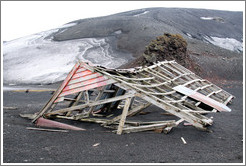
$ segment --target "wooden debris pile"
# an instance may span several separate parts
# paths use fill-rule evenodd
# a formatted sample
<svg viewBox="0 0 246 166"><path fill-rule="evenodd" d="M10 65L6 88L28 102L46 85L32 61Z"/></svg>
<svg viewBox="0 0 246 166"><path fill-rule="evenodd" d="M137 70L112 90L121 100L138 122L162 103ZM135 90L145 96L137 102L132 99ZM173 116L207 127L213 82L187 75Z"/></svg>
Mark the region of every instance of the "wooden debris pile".
<svg viewBox="0 0 246 166"><path fill-rule="evenodd" d="M232 100L233 96L210 82L199 77L174 61L162 61L148 67L143 67L128 69L109 69L99 66L94 66L90 64L82 62L77 63L60 86L53 95L46 105L37 114L32 122L37 122L39 118L58 118L98 123L104 127L113 129L118 134L143 131L154 130L167 133L174 127L185 121L197 128L203 130L207 130L206 126L212 125L213 120L205 116L204 114L224 111L228 112L232 111L226 105ZM149 121L131 121L126 118L137 114L150 105L154 105L175 116L175 120Z"/></svg>

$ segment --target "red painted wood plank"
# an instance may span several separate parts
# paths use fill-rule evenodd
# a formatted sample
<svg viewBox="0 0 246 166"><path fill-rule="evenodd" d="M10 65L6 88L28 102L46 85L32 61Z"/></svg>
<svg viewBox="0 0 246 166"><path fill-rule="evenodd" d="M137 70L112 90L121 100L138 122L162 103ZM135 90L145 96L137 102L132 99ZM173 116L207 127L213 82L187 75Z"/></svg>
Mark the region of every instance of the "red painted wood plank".
<svg viewBox="0 0 246 166"><path fill-rule="evenodd" d="M64 97L60 97L58 96L56 100L53 102L55 103L64 101Z"/></svg>
<svg viewBox="0 0 246 166"><path fill-rule="evenodd" d="M73 79L69 81L68 85L74 84L80 82L81 82L94 78L101 76L103 75L99 73L93 73L93 74L81 77Z"/></svg>
<svg viewBox="0 0 246 166"><path fill-rule="evenodd" d="M91 79L76 83L71 85L67 85L63 90L63 92L66 91L71 90L76 88L85 86L91 84L93 84L99 82L106 81L108 78L104 76L98 76L100 77L92 78Z"/></svg>
<svg viewBox="0 0 246 166"><path fill-rule="evenodd" d="M92 89L98 87L104 86L110 84L117 82L111 79L108 80L100 82L97 82L93 84L88 85L78 88L66 91L61 93L59 96L60 97L72 94L86 90Z"/></svg>
<svg viewBox="0 0 246 166"><path fill-rule="evenodd" d="M87 70L88 69L86 69L82 67L81 67L77 70L76 74L77 73Z"/></svg>
<svg viewBox="0 0 246 166"><path fill-rule="evenodd" d="M85 70L85 71L79 73L73 74L75 75L71 78L73 79L81 77L92 74L92 73L94 73L89 70Z"/></svg>

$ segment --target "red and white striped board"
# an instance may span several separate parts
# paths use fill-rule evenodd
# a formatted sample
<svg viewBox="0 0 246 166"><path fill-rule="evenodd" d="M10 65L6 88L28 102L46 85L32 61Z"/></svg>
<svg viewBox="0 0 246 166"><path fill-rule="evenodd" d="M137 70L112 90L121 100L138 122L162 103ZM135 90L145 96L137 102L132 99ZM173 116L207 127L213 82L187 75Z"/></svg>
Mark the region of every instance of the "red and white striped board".
<svg viewBox="0 0 246 166"><path fill-rule="evenodd" d="M64 87L60 92L54 103L63 101L64 97L68 95L74 94L79 92L83 92L83 91L95 88L97 88L117 82L113 80L108 78L107 76L103 76L102 74L93 71L88 68L85 63L81 63L78 65L76 64L71 76L69 75L64 81L65 86Z"/></svg>

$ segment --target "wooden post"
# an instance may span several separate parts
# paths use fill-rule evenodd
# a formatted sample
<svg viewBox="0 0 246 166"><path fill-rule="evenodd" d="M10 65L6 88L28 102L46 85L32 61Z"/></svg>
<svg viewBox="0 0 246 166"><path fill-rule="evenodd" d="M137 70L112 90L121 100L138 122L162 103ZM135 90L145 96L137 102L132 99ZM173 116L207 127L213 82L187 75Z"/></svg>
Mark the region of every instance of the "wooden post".
<svg viewBox="0 0 246 166"><path fill-rule="evenodd" d="M106 107L106 112L109 112L111 107L113 103L113 102L109 103L108 103ZM120 88L118 87L116 87L115 91L111 96L111 97L115 97L116 96L118 91L119 91Z"/></svg>
<svg viewBox="0 0 246 166"><path fill-rule="evenodd" d="M143 104L135 107L128 111L127 116L132 116L143 110L145 108L151 105L151 103L145 103L147 104ZM114 117L113 119L108 121L106 125L109 125L119 120L120 118L121 120L121 115Z"/></svg>
<svg viewBox="0 0 246 166"><path fill-rule="evenodd" d="M85 96L85 100L88 105L90 99L89 98L89 94L87 89L84 94Z"/></svg>
<svg viewBox="0 0 246 166"><path fill-rule="evenodd" d="M99 92L97 96L94 101L97 101L101 99L99 98L101 98L103 94L105 89L106 89L106 86L104 86ZM91 111L92 113L93 111L96 106L92 106L92 108L91 106L88 112L90 115Z"/></svg>
<svg viewBox="0 0 246 166"><path fill-rule="evenodd" d="M70 107L72 107L78 105L79 102L83 94L83 92L80 92L77 97L76 96L75 102L72 102ZM68 111L70 112L67 112L66 116L71 116L69 115L73 112L72 111Z"/></svg>
<svg viewBox="0 0 246 166"><path fill-rule="evenodd" d="M128 98L127 97L125 104L121 117L121 119L118 127L117 134L120 135L121 135L123 128L123 127L125 123L126 116L131 102L131 99L132 97Z"/></svg>

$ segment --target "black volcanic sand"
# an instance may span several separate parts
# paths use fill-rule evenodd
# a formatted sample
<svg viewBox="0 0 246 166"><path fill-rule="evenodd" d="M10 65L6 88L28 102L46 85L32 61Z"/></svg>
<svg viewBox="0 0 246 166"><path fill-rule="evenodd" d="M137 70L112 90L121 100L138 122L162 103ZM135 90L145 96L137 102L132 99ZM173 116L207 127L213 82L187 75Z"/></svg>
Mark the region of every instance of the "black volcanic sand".
<svg viewBox="0 0 246 166"><path fill-rule="evenodd" d="M176 127L168 134L149 132L142 132L119 135L112 133L111 130L103 128L99 124L71 121L67 120L62 122L84 128L87 131L70 131L67 133L27 130L26 127L34 127L30 120L20 117L19 113L34 113L40 110L52 95L51 92L16 92L4 91L3 102L3 107L17 107L16 110L3 109L3 162L6 163L243 163L243 99L242 82L235 82L232 84L225 84L221 86L236 97L230 107L233 111L229 113L217 113L206 116L213 116L214 124L209 127L213 132L211 133L198 130L191 126L184 126L183 123ZM137 115L136 118L143 119L160 120L158 119L172 118L161 114L164 111L154 106L152 106L144 110L152 113L145 115ZM181 137L185 138L187 145L183 144ZM101 143L97 146L92 146L97 143Z"/></svg>

